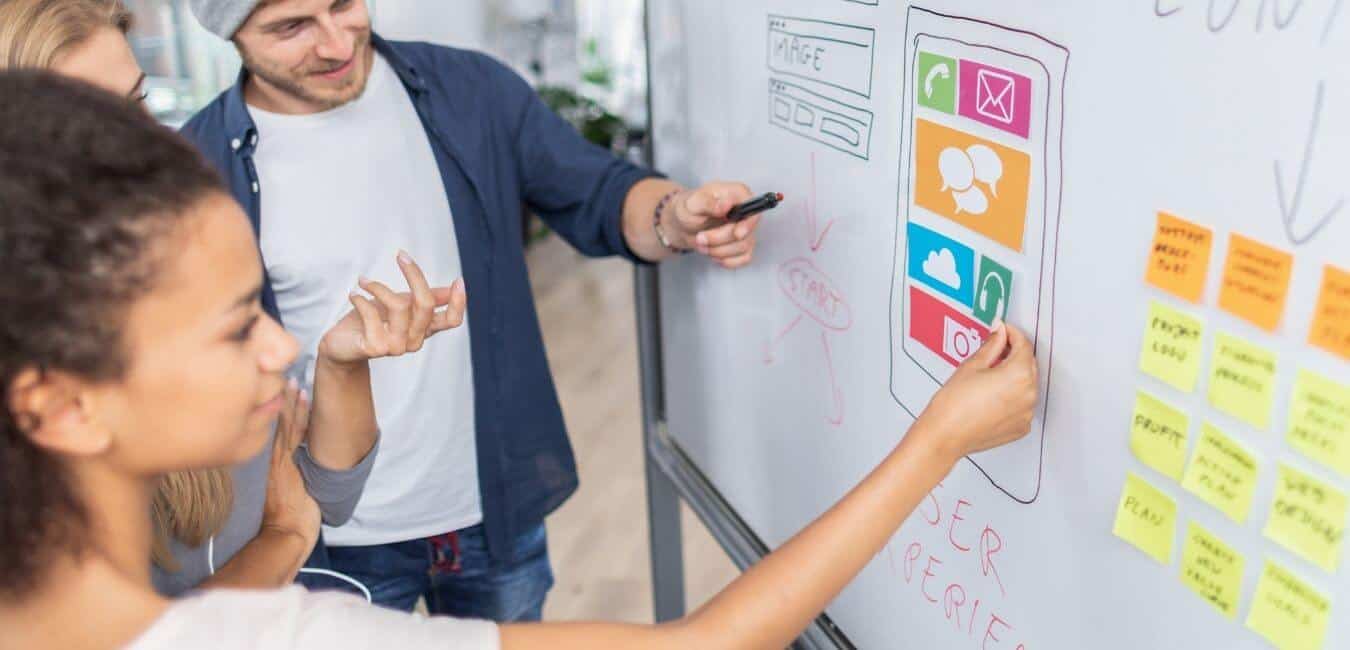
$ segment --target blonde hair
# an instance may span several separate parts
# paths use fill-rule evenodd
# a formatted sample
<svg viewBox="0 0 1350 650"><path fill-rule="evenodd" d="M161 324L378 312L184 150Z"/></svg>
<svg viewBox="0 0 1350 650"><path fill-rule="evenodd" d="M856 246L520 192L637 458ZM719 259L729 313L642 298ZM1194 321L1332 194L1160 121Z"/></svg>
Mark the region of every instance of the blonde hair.
<svg viewBox="0 0 1350 650"><path fill-rule="evenodd" d="M155 530L152 558L156 565L174 573L182 568L169 549L169 538L175 539L192 548L200 547L223 528L233 508L233 482L229 470L218 469L175 472L162 477L152 503L151 513Z"/></svg>
<svg viewBox="0 0 1350 650"><path fill-rule="evenodd" d="M0 69L15 68L50 68L64 51L85 41L100 28L112 27L126 34L132 23L131 15L120 0L0 0Z"/></svg>

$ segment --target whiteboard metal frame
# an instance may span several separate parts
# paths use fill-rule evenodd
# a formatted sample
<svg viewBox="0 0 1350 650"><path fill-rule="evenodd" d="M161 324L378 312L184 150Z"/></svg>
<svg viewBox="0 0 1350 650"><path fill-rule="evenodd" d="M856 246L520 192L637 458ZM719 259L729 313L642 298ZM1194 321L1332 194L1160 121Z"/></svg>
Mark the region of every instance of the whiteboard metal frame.
<svg viewBox="0 0 1350 650"><path fill-rule="evenodd" d="M686 610L680 507L681 498L687 503L739 569L743 571L765 557L771 551L737 513L668 433L665 414L664 370L662 356L658 266L644 266L634 270L635 302L642 403L644 458L649 519L649 540L655 621L664 622L682 618ZM852 649L856 648L829 618L822 613L793 646L806 650ZM645 0L643 17L647 59L647 100L649 121L652 117L650 0ZM654 166L656 144L650 128L645 156L648 166Z"/></svg>
<svg viewBox="0 0 1350 650"><path fill-rule="evenodd" d="M685 501L740 570L745 570L771 552L669 435L664 417L664 377L662 372L660 339L659 270L647 266L634 271L643 414L643 430L655 620L660 623L677 619L685 614L685 589L679 501ZM795 647L811 650L851 649L856 648L826 614L822 614L798 639Z"/></svg>

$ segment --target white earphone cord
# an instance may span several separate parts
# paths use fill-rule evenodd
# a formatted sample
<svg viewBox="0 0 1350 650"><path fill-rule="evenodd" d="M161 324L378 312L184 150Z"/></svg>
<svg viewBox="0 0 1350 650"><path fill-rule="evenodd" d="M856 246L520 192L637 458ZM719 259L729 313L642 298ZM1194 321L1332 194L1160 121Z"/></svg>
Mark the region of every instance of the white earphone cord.
<svg viewBox="0 0 1350 650"><path fill-rule="evenodd" d="M304 567L298 571L302 574L322 575L343 581L357 588L363 595L368 603L373 603L372 594L364 584L349 576L336 571L325 569ZM216 571L214 563L214 535L208 539L207 550L207 563L209 575L214 575Z"/></svg>

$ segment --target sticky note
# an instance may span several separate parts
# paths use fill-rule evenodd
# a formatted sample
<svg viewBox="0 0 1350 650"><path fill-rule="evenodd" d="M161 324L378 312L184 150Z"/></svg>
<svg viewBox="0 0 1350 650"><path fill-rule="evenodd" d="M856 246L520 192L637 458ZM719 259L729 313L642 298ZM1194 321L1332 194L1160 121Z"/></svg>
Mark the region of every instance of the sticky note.
<svg viewBox="0 0 1350 650"><path fill-rule="evenodd" d="M1246 625L1266 639L1280 650L1320 650L1323 646L1331 612L1331 603L1327 597L1288 570L1268 560L1258 583Z"/></svg>
<svg viewBox="0 0 1350 650"><path fill-rule="evenodd" d="M1290 446L1316 461L1345 475L1350 476L1350 385L1337 383L1314 372L1301 370L1296 381L1290 405L1288 439Z"/></svg>
<svg viewBox="0 0 1350 650"><path fill-rule="evenodd" d="M1157 216L1157 225L1146 274L1146 282L1179 298L1195 303L1201 303L1208 274L1213 241L1212 230L1160 211Z"/></svg>
<svg viewBox="0 0 1350 650"><path fill-rule="evenodd" d="M1244 523L1247 518L1257 481L1258 463L1256 457L1241 445L1209 423L1205 423L1194 453L1182 482L1182 486L1206 502L1222 511L1237 523Z"/></svg>
<svg viewBox="0 0 1350 650"><path fill-rule="evenodd" d="M1135 474L1129 473L1121 496L1113 531L1115 535L1129 542L1162 564L1170 564L1175 533L1177 507L1174 499Z"/></svg>
<svg viewBox="0 0 1350 650"><path fill-rule="evenodd" d="M1275 353L1232 335L1221 332L1216 337L1212 374L1209 384L1209 401L1214 407L1255 427L1265 429L1269 427L1274 403L1277 363L1277 357Z"/></svg>
<svg viewBox="0 0 1350 650"><path fill-rule="evenodd" d="M1219 300L1219 307L1267 331L1275 331L1283 314L1294 260L1290 254L1237 234L1231 234Z"/></svg>
<svg viewBox="0 0 1350 650"><path fill-rule="evenodd" d="M1185 464L1189 429L1189 417L1183 412L1140 390L1137 394L1131 428L1131 448L1136 457L1148 466L1177 481L1181 481Z"/></svg>
<svg viewBox="0 0 1350 650"><path fill-rule="evenodd" d="M1300 556L1332 573L1336 571L1346 524L1347 500L1345 493L1330 484L1282 463L1277 484L1274 503L1263 534Z"/></svg>
<svg viewBox="0 0 1350 650"><path fill-rule="evenodd" d="M1235 620L1241 594L1245 559L1241 553L1224 543L1216 536L1195 522L1190 522L1183 548L1180 577L1183 583L1229 619Z"/></svg>
<svg viewBox="0 0 1350 650"><path fill-rule="evenodd" d="M1187 392L1193 391L1200 372L1204 323L1200 319L1155 301L1151 304L1141 354L1140 369L1179 390Z"/></svg>
<svg viewBox="0 0 1350 650"><path fill-rule="evenodd" d="M1332 353L1346 360L1350 360L1350 272L1328 265L1324 269L1323 278L1312 326L1309 343Z"/></svg>

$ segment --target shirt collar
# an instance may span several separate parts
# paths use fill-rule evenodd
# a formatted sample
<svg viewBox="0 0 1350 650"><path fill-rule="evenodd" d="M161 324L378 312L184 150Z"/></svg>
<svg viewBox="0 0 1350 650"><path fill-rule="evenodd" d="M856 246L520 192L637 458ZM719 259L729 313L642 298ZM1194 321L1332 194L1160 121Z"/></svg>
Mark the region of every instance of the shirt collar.
<svg viewBox="0 0 1350 650"><path fill-rule="evenodd" d="M230 139L232 149L237 153L250 153L257 144L257 129L244 98L244 86L248 76L248 71L241 66L236 82L226 93L224 99L224 119L225 131ZM419 95L428 89L419 72L390 42L372 32L371 41L377 53L384 57L397 74L404 85L411 92Z"/></svg>

